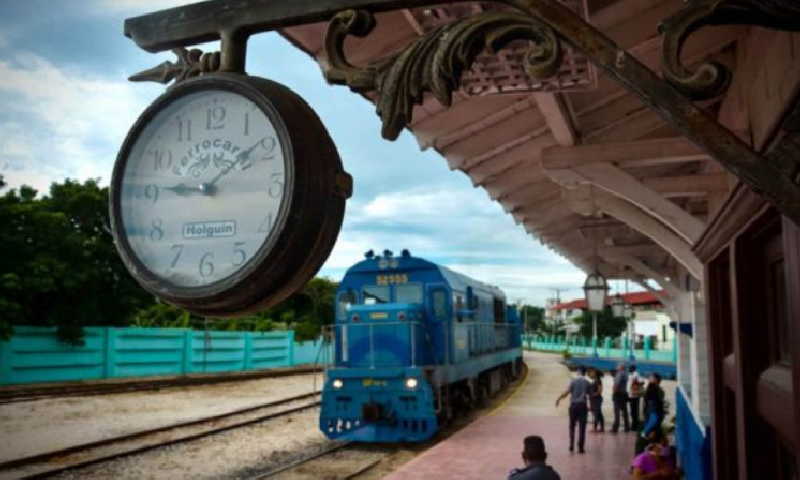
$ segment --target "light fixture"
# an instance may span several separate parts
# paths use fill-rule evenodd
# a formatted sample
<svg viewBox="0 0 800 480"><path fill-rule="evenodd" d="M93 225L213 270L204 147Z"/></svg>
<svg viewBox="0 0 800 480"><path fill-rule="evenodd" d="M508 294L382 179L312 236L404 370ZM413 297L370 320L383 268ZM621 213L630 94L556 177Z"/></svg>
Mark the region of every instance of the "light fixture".
<svg viewBox="0 0 800 480"><path fill-rule="evenodd" d="M612 298L611 304L612 312L614 317L623 317L625 313L625 301L623 297L618 293Z"/></svg>
<svg viewBox="0 0 800 480"><path fill-rule="evenodd" d="M419 383L418 379L413 377L412 377L405 379L405 385L407 389L416 389Z"/></svg>
<svg viewBox="0 0 800 480"><path fill-rule="evenodd" d="M337 378L332 381L332 387L337 390L343 388L344 384L343 380Z"/></svg>
<svg viewBox="0 0 800 480"><path fill-rule="evenodd" d="M583 287L587 304L588 311L602 311L605 306L606 295L608 289L606 279L597 270L587 276Z"/></svg>

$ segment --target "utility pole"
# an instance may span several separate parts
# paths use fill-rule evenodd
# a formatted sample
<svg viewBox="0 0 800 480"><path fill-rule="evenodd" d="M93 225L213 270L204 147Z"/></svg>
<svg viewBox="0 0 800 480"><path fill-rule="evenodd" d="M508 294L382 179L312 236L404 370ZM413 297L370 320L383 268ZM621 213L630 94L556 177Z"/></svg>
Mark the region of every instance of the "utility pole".
<svg viewBox="0 0 800 480"><path fill-rule="evenodd" d="M552 308L551 327L551 335L557 335L558 328L558 314L556 309ZM550 298L553 307L561 303L560 296L560 292L564 289L555 288L550 289L555 292L555 299Z"/></svg>

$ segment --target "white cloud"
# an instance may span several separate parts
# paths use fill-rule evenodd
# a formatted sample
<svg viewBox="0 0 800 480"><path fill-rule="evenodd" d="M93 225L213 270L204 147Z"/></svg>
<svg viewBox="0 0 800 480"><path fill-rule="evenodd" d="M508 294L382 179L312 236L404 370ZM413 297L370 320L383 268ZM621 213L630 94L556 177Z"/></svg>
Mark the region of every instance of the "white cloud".
<svg viewBox="0 0 800 480"><path fill-rule="evenodd" d="M473 192L465 190L443 189L438 189L431 191L425 188L416 188L410 190L380 195L368 203L363 209L365 216L370 219L415 218L437 217L437 219L459 217L465 214L465 210L469 211L471 215L480 215L485 216L495 213L495 208L483 198L476 202L476 196Z"/></svg>
<svg viewBox="0 0 800 480"><path fill-rule="evenodd" d="M573 288L572 294L579 297L584 274L562 258L542 246L520 228L498 205L487 200L482 191L469 188L415 188L383 194L365 203L349 203L344 227L333 251L321 273L337 280L341 278L348 267L362 259L364 251L372 249L380 253L385 247L396 251L407 247L414 255L435 261L479 280L496 285L503 289L511 302L520 299L532 304L543 305L547 297L552 296L554 288Z"/></svg>
<svg viewBox="0 0 800 480"><path fill-rule="evenodd" d="M5 164L0 165L12 186L19 185L21 172L29 172L28 179L36 178L37 183L32 186L45 191L50 182L62 180L66 176L78 178L101 177L108 182L116 152L128 129L147 102L132 86L122 81L112 81L75 71L66 71L35 55L24 54L16 57L14 62L0 61L0 94L14 101L5 101L6 114L15 119L2 125L4 134L0 140L0 148L4 155Z"/></svg>

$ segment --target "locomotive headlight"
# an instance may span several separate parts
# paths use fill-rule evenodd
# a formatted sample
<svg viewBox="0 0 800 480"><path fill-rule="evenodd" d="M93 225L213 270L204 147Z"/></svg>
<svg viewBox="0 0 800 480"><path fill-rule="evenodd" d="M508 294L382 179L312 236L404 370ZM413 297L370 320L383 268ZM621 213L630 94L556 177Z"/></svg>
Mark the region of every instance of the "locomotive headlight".
<svg viewBox="0 0 800 480"><path fill-rule="evenodd" d="M412 377L405 379L405 384L406 388L411 389L416 389L419 383L418 379Z"/></svg>
<svg viewBox="0 0 800 480"><path fill-rule="evenodd" d="M332 381L332 387L337 390L342 388L344 384L343 380L337 378Z"/></svg>

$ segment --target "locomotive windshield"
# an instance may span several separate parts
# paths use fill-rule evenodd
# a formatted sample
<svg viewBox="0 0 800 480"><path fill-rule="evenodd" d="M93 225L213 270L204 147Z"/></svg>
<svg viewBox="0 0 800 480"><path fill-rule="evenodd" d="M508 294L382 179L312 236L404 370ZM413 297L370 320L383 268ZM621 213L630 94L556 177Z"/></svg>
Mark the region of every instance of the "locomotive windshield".
<svg viewBox="0 0 800 480"><path fill-rule="evenodd" d="M423 294L421 285L415 284L406 284L404 285L397 285L395 289L396 303L423 303Z"/></svg>
<svg viewBox="0 0 800 480"><path fill-rule="evenodd" d="M364 304L367 305L389 303L391 302L390 291L390 286L365 286L363 289Z"/></svg>
<svg viewBox="0 0 800 480"><path fill-rule="evenodd" d="M378 286L363 286L363 304L368 305L382 304L394 302L398 303L419 304L423 304L423 290L421 284L402 284L404 285L386 286L382 285Z"/></svg>

